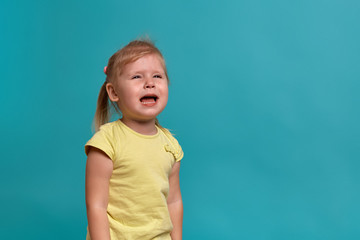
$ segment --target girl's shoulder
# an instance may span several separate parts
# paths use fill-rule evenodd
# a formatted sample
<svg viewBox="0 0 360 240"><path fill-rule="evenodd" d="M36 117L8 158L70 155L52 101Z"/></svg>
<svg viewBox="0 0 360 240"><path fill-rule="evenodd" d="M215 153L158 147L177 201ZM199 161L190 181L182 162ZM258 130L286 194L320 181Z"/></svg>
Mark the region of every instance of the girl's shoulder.
<svg viewBox="0 0 360 240"><path fill-rule="evenodd" d="M161 133L165 133L163 134L171 141L176 143L177 145L178 143L178 142L176 138L175 138L173 133L170 133L172 132L168 129L163 127L158 127L159 130L163 132Z"/></svg>
<svg viewBox="0 0 360 240"><path fill-rule="evenodd" d="M118 131L120 126L119 121L120 120L116 120L116 121L106 123L100 126L99 130L95 133L95 134L99 132L102 132L104 134L113 135L114 133L114 132Z"/></svg>

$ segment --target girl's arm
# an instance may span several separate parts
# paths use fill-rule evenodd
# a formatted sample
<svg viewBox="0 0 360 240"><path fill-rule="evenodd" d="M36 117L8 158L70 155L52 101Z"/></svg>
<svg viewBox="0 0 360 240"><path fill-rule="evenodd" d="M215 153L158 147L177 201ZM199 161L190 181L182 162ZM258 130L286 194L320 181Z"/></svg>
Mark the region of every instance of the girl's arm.
<svg viewBox="0 0 360 240"><path fill-rule="evenodd" d="M96 148L92 147L89 152L86 165L86 181L85 185L87 214L89 232L92 240L110 240L110 235L109 224L107 214L107 210L109 190L109 181L112 174L113 168L113 162L105 153L100 150Z"/></svg>
<svg viewBox="0 0 360 240"><path fill-rule="evenodd" d="M181 194L180 189L179 173L180 169L180 161L175 163L170 174L169 179L169 192L167 200L168 207L171 219L173 225L173 229L171 233L171 236L172 240L181 240L182 238L182 232L183 210L183 206Z"/></svg>

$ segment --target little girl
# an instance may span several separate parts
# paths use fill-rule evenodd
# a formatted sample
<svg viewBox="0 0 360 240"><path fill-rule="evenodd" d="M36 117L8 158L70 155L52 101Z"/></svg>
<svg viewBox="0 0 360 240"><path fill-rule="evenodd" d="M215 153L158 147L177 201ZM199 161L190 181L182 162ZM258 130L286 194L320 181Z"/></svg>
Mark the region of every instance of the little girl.
<svg viewBox="0 0 360 240"><path fill-rule="evenodd" d="M87 239L95 240L116 239L122 240L176 239L182 239L182 228L183 208L179 182L180 161L183 156L183 152L177 141L168 130L160 126L156 118L166 106L168 98L168 87L169 81L164 59L161 53L151 42L138 40L131 42L112 56L104 70L107 77L100 90L95 117L95 126L97 133L85 144L85 151L88 157L86 167L86 200L88 223L88 230ZM109 102L121 112L122 118L108 124L110 116Z"/></svg>

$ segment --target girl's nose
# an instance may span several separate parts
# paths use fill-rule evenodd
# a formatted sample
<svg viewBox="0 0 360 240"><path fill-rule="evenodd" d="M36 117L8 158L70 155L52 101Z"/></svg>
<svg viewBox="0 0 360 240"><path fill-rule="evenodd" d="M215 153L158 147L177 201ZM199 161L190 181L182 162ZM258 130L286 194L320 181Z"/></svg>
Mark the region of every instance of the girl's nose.
<svg viewBox="0 0 360 240"><path fill-rule="evenodd" d="M147 78L145 84L145 88L154 88L155 87L155 83L153 79L154 78L149 77L151 78Z"/></svg>

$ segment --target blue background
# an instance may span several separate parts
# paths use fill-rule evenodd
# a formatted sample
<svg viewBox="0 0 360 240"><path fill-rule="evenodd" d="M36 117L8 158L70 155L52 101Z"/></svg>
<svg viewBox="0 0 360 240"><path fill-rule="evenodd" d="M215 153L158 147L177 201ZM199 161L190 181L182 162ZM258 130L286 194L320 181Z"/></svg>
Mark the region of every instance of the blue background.
<svg viewBox="0 0 360 240"><path fill-rule="evenodd" d="M360 89L360 0L311 0L185 1L153 0L149 1L93 1L69 0L44 1L6 0L0 2L1 87L0 91L1 113L1 166L0 170L1 198L0 239L84 239L87 225L84 192L84 182L86 157L82 148L92 134L91 125L99 89L104 80L103 68L112 54L131 40L146 35L153 39L166 58L171 82L169 102L159 121L175 133L185 152L181 173L181 184L185 209L183 234L186 239L360 239L360 163L359 93Z"/></svg>

